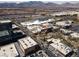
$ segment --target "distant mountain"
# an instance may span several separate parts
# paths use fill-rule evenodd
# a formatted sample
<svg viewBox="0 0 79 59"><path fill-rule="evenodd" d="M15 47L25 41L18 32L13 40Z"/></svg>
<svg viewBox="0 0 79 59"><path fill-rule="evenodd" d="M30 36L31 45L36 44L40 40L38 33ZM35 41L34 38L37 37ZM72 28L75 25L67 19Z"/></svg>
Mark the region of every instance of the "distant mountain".
<svg viewBox="0 0 79 59"><path fill-rule="evenodd" d="M29 2L25 2L18 4L18 7L41 7L39 6L44 5L44 3L39 1L38 2L36 1L31 1Z"/></svg>
<svg viewBox="0 0 79 59"><path fill-rule="evenodd" d="M77 3L73 5L77 6L75 7L79 7L79 3Z"/></svg>
<svg viewBox="0 0 79 59"><path fill-rule="evenodd" d="M46 4L46 5L51 6L60 6L58 4L49 2L47 3Z"/></svg>
<svg viewBox="0 0 79 59"><path fill-rule="evenodd" d="M61 4L61 6L73 6L74 4L68 2L66 3Z"/></svg>
<svg viewBox="0 0 79 59"><path fill-rule="evenodd" d="M0 3L0 8L12 8L17 7L19 6L15 3Z"/></svg>
<svg viewBox="0 0 79 59"><path fill-rule="evenodd" d="M46 3L39 1L30 1L28 2L23 2L18 4L16 3L0 3L0 8L22 8L26 7L39 8L47 8L60 7L78 7L79 9L79 3L76 3L74 4L67 2L68 3L58 4L51 2Z"/></svg>
<svg viewBox="0 0 79 59"><path fill-rule="evenodd" d="M75 4L73 4L68 2L66 3L61 4L61 6L66 7L79 7Z"/></svg>

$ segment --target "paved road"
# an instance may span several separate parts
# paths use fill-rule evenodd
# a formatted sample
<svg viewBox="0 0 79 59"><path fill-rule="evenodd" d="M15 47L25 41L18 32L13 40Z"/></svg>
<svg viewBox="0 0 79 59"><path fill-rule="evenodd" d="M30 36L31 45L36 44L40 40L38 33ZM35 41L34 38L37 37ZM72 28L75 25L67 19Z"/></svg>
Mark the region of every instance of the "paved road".
<svg viewBox="0 0 79 59"><path fill-rule="evenodd" d="M17 50L21 57L25 56L24 55L24 54L21 49L18 43L16 42L14 43Z"/></svg>

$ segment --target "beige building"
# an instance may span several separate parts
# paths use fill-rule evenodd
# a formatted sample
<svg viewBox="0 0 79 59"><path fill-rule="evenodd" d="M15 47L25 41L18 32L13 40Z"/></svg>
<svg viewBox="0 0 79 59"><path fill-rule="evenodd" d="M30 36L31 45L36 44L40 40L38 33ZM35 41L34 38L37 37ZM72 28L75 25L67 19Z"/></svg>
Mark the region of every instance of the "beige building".
<svg viewBox="0 0 79 59"><path fill-rule="evenodd" d="M37 50L39 46L38 45L31 37L26 37L24 38L23 38L18 41L21 48L21 49L25 55L29 53Z"/></svg>
<svg viewBox="0 0 79 59"><path fill-rule="evenodd" d="M0 57L18 57L19 55L19 54L14 44L12 43L13 44L9 44L4 46L0 46Z"/></svg>

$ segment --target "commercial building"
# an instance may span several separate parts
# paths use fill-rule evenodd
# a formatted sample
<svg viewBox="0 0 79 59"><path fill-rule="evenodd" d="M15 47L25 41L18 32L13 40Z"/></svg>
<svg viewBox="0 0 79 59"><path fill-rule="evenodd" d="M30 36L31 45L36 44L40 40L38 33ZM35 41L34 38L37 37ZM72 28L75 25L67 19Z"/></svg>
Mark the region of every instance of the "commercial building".
<svg viewBox="0 0 79 59"><path fill-rule="evenodd" d="M73 38L79 38L79 33L75 32L74 32L69 35Z"/></svg>
<svg viewBox="0 0 79 59"><path fill-rule="evenodd" d="M26 27L30 30L28 31L30 31L35 34L36 33L38 33L42 31L52 29L52 24L48 23L42 23L44 24L34 25L30 25Z"/></svg>
<svg viewBox="0 0 79 59"><path fill-rule="evenodd" d="M19 44L24 54L26 55L35 51L39 49L39 47L37 43L30 37L27 37L23 38L19 40L18 41Z"/></svg>
<svg viewBox="0 0 79 59"><path fill-rule="evenodd" d="M56 21L56 25L64 28L68 28L72 26L72 21L58 21L57 23Z"/></svg>
<svg viewBox="0 0 79 59"><path fill-rule="evenodd" d="M42 28L40 26L36 25L31 25L26 27L30 30L28 31L32 31L30 32L34 33L42 32L41 31Z"/></svg>
<svg viewBox="0 0 79 59"><path fill-rule="evenodd" d="M23 25L25 27L31 25L39 25L45 23L50 23L55 21L56 20L52 18L50 19L44 20L46 19L42 20L39 20L39 19L26 22L22 22L21 25Z"/></svg>
<svg viewBox="0 0 79 59"><path fill-rule="evenodd" d="M11 40L13 38L11 36L13 32L12 31L12 22L9 20L1 20L0 23L0 43L3 42L8 41L6 40Z"/></svg>
<svg viewBox="0 0 79 59"><path fill-rule="evenodd" d="M62 43L60 40L61 39L56 39L52 38L46 41L51 42L49 45L49 48L52 48L49 50L54 51L55 50L57 51L62 55L60 56L64 55L62 56L67 56L71 55L73 50L72 49L72 48L67 45Z"/></svg>
<svg viewBox="0 0 79 59"><path fill-rule="evenodd" d="M59 38L58 39L52 38L51 38L47 40L47 44L48 42L50 44L54 42L57 43L61 42Z"/></svg>
<svg viewBox="0 0 79 59"><path fill-rule="evenodd" d="M18 57L19 55L19 54L14 44L12 43L13 44L9 44L4 46L0 46L0 57Z"/></svg>
<svg viewBox="0 0 79 59"><path fill-rule="evenodd" d="M70 35L73 31L65 29L60 29L61 32L66 35Z"/></svg>
<svg viewBox="0 0 79 59"><path fill-rule="evenodd" d="M25 33L22 33L24 32L19 29L15 29L19 27L14 24L9 20L1 20L0 23L0 45L2 45L13 42L22 37L25 36Z"/></svg>
<svg viewBox="0 0 79 59"><path fill-rule="evenodd" d="M56 49L65 56L67 56L71 51L72 53L72 49L69 47L61 43L51 43L50 46Z"/></svg>

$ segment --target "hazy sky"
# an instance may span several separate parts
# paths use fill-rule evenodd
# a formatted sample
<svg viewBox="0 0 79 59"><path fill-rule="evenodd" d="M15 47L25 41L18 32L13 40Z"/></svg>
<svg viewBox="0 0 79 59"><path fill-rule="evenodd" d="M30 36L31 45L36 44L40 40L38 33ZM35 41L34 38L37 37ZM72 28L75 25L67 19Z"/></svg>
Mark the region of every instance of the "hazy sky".
<svg viewBox="0 0 79 59"><path fill-rule="evenodd" d="M35 1L42 1L46 3L47 2L52 2L60 4L63 3L68 2L75 3L79 2L79 0L0 0L0 3L7 2L18 2L16 3L22 2Z"/></svg>
<svg viewBox="0 0 79 59"><path fill-rule="evenodd" d="M71 3L78 3L79 1L46 1L48 2L52 2L60 4L68 2Z"/></svg>

